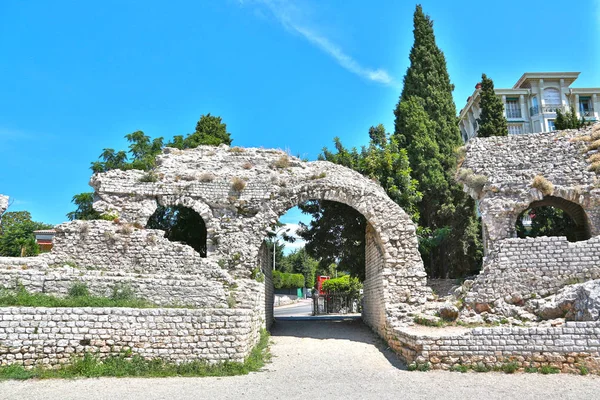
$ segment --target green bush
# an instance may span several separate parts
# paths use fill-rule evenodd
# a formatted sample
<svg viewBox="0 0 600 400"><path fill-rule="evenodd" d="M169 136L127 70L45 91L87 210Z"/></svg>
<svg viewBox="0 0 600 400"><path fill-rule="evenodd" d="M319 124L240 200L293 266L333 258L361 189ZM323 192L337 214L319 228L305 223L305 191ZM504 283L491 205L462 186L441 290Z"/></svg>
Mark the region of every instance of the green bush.
<svg viewBox="0 0 600 400"><path fill-rule="evenodd" d="M331 292L341 293L351 295L357 295L362 287L362 285L358 279L359 278L348 276L350 275L345 275L338 278L330 279L324 282L322 287L324 291Z"/></svg>
<svg viewBox="0 0 600 400"><path fill-rule="evenodd" d="M76 282L69 288L68 295L71 297L78 297L89 296L89 290L86 284L82 282Z"/></svg>
<svg viewBox="0 0 600 400"><path fill-rule="evenodd" d="M305 284L305 277L301 274L297 274L285 273L278 271L273 271L273 277L272 275L273 284L275 289L299 288L303 288Z"/></svg>

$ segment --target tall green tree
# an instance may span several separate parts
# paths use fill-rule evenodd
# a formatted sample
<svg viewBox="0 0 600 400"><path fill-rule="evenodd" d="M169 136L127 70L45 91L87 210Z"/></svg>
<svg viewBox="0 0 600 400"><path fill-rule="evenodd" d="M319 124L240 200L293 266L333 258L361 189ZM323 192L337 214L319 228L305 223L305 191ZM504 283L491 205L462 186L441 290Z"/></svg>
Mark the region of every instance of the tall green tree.
<svg viewBox="0 0 600 400"><path fill-rule="evenodd" d="M409 55L410 65L404 78L404 87L395 111L395 128L394 135L400 146L407 149L412 177L419 182L418 188L424 195L418 206L421 215L419 219L420 249L429 275L435 277L446 277L450 275L460 275L477 268L481 255L481 245L479 239L471 233L477 230L478 223L475 214L473 201L466 196L454 179L457 160L456 151L461 143L455 104L452 97L453 87L447 70L445 56L436 44L432 21L429 16L425 15L421 6L417 5L414 15L414 42Z"/></svg>
<svg viewBox="0 0 600 400"><path fill-rule="evenodd" d="M507 121L504 115L504 107L500 98L495 94L493 81L484 74L482 74L480 101L481 113L477 121L479 125L478 132L478 137L503 136L508 136L508 126Z"/></svg>
<svg viewBox="0 0 600 400"><path fill-rule="evenodd" d="M97 211L93 209L93 200L94 192L84 192L73 196L72 201L77 207L77 210L67 213L67 218L72 221L75 220L92 220L99 219L101 215Z"/></svg>
<svg viewBox="0 0 600 400"><path fill-rule="evenodd" d="M2 217L2 224L0 227L0 256L10 257L33 256L38 254L40 250L33 233L35 230L48 229L52 229L51 225L38 222L32 221L30 212L24 211L19 211L17 212L6 212Z"/></svg>

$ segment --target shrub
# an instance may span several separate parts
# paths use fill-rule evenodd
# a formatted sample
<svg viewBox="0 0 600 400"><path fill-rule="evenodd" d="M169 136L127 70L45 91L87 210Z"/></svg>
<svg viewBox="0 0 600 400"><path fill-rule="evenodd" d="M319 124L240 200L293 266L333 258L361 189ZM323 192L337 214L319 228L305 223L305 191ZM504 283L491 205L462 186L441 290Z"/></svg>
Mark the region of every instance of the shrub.
<svg viewBox="0 0 600 400"><path fill-rule="evenodd" d="M569 141L572 142L588 142L592 141L592 137L588 135L582 135L580 136L576 136L570 139Z"/></svg>
<svg viewBox="0 0 600 400"><path fill-rule="evenodd" d="M460 364L456 364L452 366L451 371L459 372L464 373L468 372L468 367L465 365Z"/></svg>
<svg viewBox="0 0 600 400"><path fill-rule="evenodd" d="M101 214L100 217L101 220L112 221L118 219L118 214L115 214L110 213L106 214Z"/></svg>
<svg viewBox="0 0 600 400"><path fill-rule="evenodd" d="M544 196L547 196L552 194L554 190L554 188L553 184L544 177L541 175L536 175L532 183L532 187L537 189L541 191Z"/></svg>
<svg viewBox="0 0 600 400"><path fill-rule="evenodd" d="M245 151L245 149L240 147L233 147L229 149L229 152L234 153L244 153Z"/></svg>
<svg viewBox="0 0 600 400"><path fill-rule="evenodd" d="M591 164L596 162L600 161L600 153L595 153L597 154L594 154L587 159L587 162Z"/></svg>
<svg viewBox="0 0 600 400"><path fill-rule="evenodd" d="M352 296L358 294L362 286L358 278L349 276L350 275L344 275L344 276L327 280L323 283L322 290L329 292L333 292L345 294Z"/></svg>
<svg viewBox="0 0 600 400"><path fill-rule="evenodd" d="M253 166L253 164L249 162L247 162L242 165L243 170L244 169L248 169L247 170L252 168Z"/></svg>
<svg viewBox="0 0 600 400"><path fill-rule="evenodd" d="M140 182L156 182L158 181L158 177L155 173L151 172L147 172L146 174L142 175L139 179Z"/></svg>
<svg viewBox="0 0 600 400"><path fill-rule="evenodd" d="M539 370L540 373L545 374L556 374L560 372L560 369L556 367L548 365L543 365Z"/></svg>
<svg viewBox="0 0 600 400"><path fill-rule="evenodd" d="M113 288L112 290L111 299L116 301L119 300L131 300L135 298L133 289L127 284L116 284Z"/></svg>
<svg viewBox="0 0 600 400"><path fill-rule="evenodd" d="M280 169L284 169L289 167L290 165L290 161L288 156L286 155L282 155L278 160L273 163L273 166Z"/></svg>
<svg viewBox="0 0 600 400"><path fill-rule="evenodd" d="M323 173L311 175L309 178L311 180L321 179L326 177L326 173L325 172L321 172Z"/></svg>
<svg viewBox="0 0 600 400"><path fill-rule="evenodd" d="M502 365L501 368L502 371L508 374L511 374L517 371L519 367L517 363L515 362L509 362Z"/></svg>
<svg viewBox="0 0 600 400"><path fill-rule="evenodd" d="M237 177L234 177L232 181L232 189L238 192L242 191L245 187L246 186L246 182L243 180Z"/></svg>
<svg viewBox="0 0 600 400"><path fill-rule="evenodd" d="M205 173L201 175L199 179L202 182L210 182L214 181L215 177L212 173Z"/></svg>
<svg viewBox="0 0 600 400"><path fill-rule="evenodd" d="M80 297L89 296L89 290L86 284L82 282L74 282L68 291L68 295L71 297Z"/></svg>

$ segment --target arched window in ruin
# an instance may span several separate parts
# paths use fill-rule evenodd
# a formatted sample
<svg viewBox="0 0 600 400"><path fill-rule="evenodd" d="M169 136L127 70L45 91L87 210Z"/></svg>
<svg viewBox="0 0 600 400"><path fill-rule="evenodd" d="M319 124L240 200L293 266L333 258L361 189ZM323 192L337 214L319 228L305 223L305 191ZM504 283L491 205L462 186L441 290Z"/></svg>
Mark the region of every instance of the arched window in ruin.
<svg viewBox="0 0 600 400"><path fill-rule="evenodd" d="M586 213L580 205L558 197L550 196L546 196L543 200L532 202L529 207L520 214L517 219L516 226L517 236L521 238L529 237L550 236L566 236L568 240L572 242L584 240L591 238L591 231Z"/></svg>
<svg viewBox="0 0 600 400"><path fill-rule="evenodd" d="M193 209L182 206L174 206L170 207L164 206L159 206L155 212L149 219L146 228L153 229L159 229L165 231L165 236L168 240L185 243L193 248L203 257L207 257L207 232L206 225L202 217Z"/></svg>

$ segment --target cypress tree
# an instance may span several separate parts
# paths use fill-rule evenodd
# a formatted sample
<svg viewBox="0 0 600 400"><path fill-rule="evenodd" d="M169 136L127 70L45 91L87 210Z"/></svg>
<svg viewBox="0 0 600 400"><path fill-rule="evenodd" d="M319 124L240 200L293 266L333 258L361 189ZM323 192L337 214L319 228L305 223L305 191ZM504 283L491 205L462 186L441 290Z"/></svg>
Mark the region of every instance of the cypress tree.
<svg viewBox="0 0 600 400"><path fill-rule="evenodd" d="M480 102L481 112L480 116L477 120L479 125L478 134L479 137L501 136L508 136L508 127L506 118L504 116L504 108L501 99L495 95L493 80L487 77L486 74L482 74L481 89L481 98Z"/></svg>
<svg viewBox="0 0 600 400"><path fill-rule="evenodd" d="M419 183L419 189L424 195L418 204L419 212L420 249L429 275L436 277L458 276L476 269L481 255L478 233L478 224L475 217L473 201L465 195L461 188L454 180L457 160L455 151L461 144L456 108L452 97L453 85L450 80L444 55L436 44L432 21L423 11L421 6L417 4L414 16L414 43L409 55L410 65L404 78L404 87L395 111L395 137L399 145L407 149L412 175Z"/></svg>

